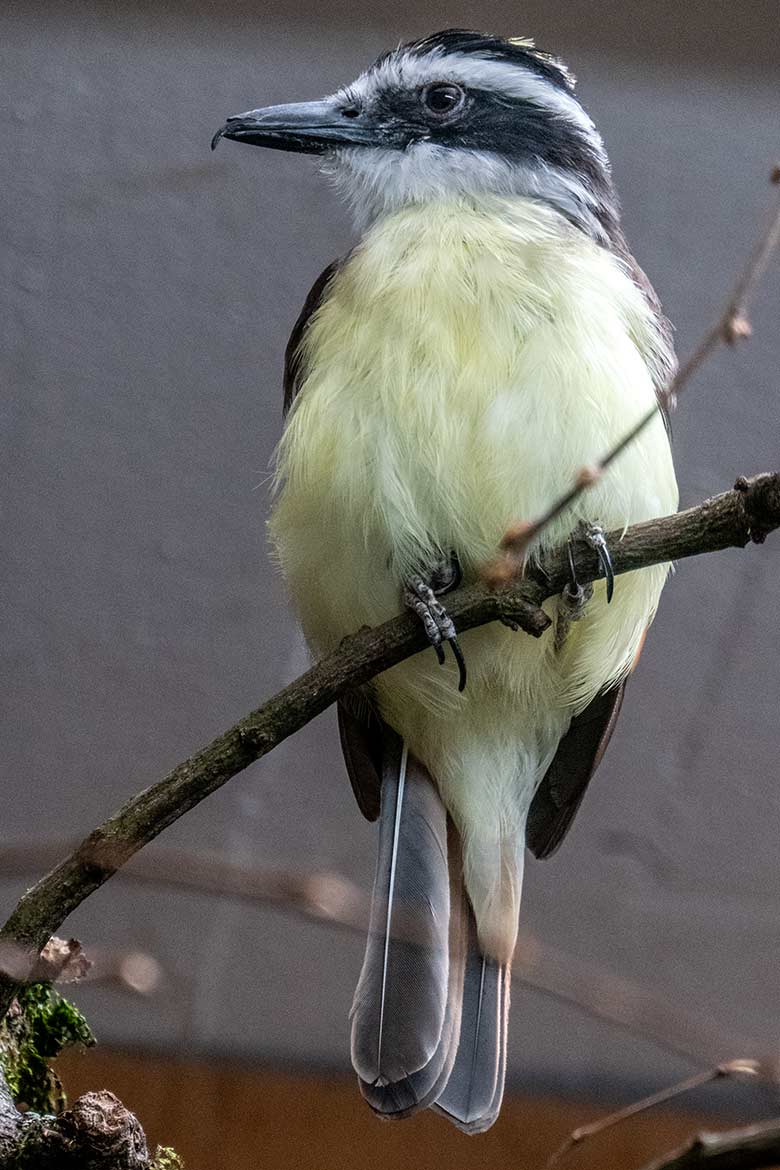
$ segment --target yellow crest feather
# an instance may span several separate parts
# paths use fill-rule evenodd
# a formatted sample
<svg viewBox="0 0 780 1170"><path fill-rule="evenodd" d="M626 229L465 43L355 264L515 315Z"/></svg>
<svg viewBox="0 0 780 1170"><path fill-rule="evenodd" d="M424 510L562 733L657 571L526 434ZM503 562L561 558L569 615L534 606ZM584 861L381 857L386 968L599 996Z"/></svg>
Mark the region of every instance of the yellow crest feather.
<svg viewBox="0 0 780 1170"><path fill-rule="evenodd" d="M561 73L569 89L574 90L576 83L576 77L562 60L554 55L536 48L535 42L532 37L514 37L507 39L509 43L522 49L540 61L554 68Z"/></svg>

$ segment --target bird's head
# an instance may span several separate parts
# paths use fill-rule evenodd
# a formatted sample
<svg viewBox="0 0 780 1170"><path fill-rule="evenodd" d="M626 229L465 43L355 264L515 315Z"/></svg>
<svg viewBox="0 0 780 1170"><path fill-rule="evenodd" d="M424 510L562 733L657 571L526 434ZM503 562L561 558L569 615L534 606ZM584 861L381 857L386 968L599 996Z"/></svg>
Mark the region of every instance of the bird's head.
<svg viewBox="0 0 780 1170"><path fill-rule="evenodd" d="M455 197L477 198L489 194L526 196L548 202L588 234L606 244L617 226L618 213L603 142L574 93L574 80L562 63L537 49L529 40L510 40L463 30L448 30L402 46L380 57L357 80L324 100L260 108L229 118L213 139L212 147L223 137L250 144L324 156L325 169L334 176L364 222L408 204Z"/></svg>

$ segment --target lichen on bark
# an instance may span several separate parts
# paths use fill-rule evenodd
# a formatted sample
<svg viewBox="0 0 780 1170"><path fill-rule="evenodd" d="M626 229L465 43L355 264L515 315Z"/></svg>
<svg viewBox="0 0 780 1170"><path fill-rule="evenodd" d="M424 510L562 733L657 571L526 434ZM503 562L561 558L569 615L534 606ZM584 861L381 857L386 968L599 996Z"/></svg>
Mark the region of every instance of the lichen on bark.
<svg viewBox="0 0 780 1170"><path fill-rule="evenodd" d="M150 1168L150 1170L185 1170L183 1161L180 1157L172 1148L168 1147L158 1146Z"/></svg>

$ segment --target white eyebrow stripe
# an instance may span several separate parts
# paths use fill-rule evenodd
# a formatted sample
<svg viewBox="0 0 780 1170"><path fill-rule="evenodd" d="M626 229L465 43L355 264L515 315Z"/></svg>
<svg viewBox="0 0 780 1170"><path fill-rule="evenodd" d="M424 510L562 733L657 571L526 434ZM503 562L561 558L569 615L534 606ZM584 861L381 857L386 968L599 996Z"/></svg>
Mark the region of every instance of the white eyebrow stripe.
<svg viewBox="0 0 780 1170"><path fill-rule="evenodd" d="M451 81L478 88L487 89L536 104L563 118L582 132L596 152L603 157L604 153L603 142L591 119L573 96L523 66L466 54L445 54L433 52L423 55L411 53L396 54L361 75L349 90L359 96L367 97L380 86L401 87L421 86L437 81Z"/></svg>

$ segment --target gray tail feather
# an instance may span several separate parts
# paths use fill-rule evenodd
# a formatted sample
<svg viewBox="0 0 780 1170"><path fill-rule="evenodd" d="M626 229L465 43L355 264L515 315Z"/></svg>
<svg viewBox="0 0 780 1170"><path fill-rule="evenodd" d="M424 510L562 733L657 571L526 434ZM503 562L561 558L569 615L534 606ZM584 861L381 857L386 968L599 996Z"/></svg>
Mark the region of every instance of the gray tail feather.
<svg viewBox="0 0 780 1170"><path fill-rule="evenodd" d="M427 770L406 749L398 739L387 737L382 782L378 856L366 953L352 1008L352 1059L363 1095L374 1110L388 1118L402 1118L433 1103L451 1073L461 1029L461 1008L466 950L468 911L462 887L458 839Z"/></svg>
<svg viewBox="0 0 780 1170"><path fill-rule="evenodd" d="M470 910L469 950L464 983L460 1033L456 1058L446 1085L437 1097L434 1108L465 1133L474 1134L487 1130L497 1118L503 1097L506 1067L508 1014L510 993L510 967L482 956L478 946L474 917Z"/></svg>
<svg viewBox="0 0 780 1170"><path fill-rule="evenodd" d="M379 846L366 953L352 1008L352 1060L363 1096L376 1113L397 1120L431 1106L467 1134L487 1130L498 1117L503 1095L506 1064L510 969L480 953L474 915L464 891L460 841L429 774L396 737L386 732L379 825Z"/></svg>

